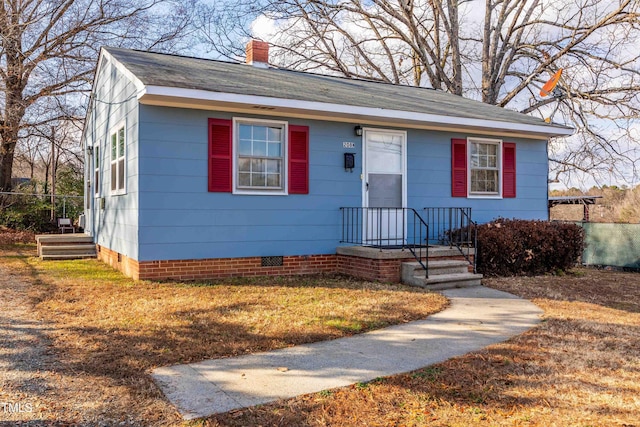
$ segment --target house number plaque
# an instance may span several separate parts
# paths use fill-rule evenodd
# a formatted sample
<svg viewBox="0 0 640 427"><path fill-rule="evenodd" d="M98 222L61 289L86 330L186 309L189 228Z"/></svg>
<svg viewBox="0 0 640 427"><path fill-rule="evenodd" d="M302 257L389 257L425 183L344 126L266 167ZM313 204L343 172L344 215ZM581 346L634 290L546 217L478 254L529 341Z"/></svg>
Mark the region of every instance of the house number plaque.
<svg viewBox="0 0 640 427"><path fill-rule="evenodd" d="M343 142L342 145L343 143L343 148L355 148L355 143L353 142Z"/></svg>

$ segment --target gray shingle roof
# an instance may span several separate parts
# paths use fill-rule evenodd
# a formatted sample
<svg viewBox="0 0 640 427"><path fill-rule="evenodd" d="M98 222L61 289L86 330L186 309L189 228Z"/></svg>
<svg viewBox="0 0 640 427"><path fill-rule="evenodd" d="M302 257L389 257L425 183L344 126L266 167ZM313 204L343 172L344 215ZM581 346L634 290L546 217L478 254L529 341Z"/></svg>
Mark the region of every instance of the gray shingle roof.
<svg viewBox="0 0 640 427"><path fill-rule="evenodd" d="M568 127L555 124L548 124L541 119L436 90L322 75L276 68L261 68L244 64L116 48L104 48L130 71L145 85L202 90L207 91L346 105L438 115L471 119L492 120L527 125L548 126L551 134L555 129Z"/></svg>

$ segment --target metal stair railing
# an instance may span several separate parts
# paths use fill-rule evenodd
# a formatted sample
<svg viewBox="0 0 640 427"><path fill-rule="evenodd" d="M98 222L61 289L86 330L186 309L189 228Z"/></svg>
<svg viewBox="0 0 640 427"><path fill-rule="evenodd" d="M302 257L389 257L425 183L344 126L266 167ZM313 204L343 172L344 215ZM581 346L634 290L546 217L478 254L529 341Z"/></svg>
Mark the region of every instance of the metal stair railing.
<svg viewBox="0 0 640 427"><path fill-rule="evenodd" d="M374 247L382 249L389 248L408 249L420 265L425 271L426 277L428 277L428 244L429 226L414 208L393 208L341 207L342 219L342 229L340 243L346 243Z"/></svg>
<svg viewBox="0 0 640 427"><path fill-rule="evenodd" d="M428 244L449 245L451 248L455 246L469 264L472 265L474 273L476 272L476 257L471 258L471 248L475 249L477 245L477 225L471 218L471 207L445 207L429 208L427 207L423 209L425 219L428 225L430 232L427 240Z"/></svg>

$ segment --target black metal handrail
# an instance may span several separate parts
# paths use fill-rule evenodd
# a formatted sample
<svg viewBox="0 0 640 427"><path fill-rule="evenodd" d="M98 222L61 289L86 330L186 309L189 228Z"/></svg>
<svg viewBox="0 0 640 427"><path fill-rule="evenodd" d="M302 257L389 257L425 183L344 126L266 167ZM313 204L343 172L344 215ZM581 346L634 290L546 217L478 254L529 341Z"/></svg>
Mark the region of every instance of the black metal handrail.
<svg viewBox="0 0 640 427"><path fill-rule="evenodd" d="M342 233L340 243L346 243L376 247L381 249L388 248L408 249L426 272L428 278L428 244L429 226L414 208L378 208L356 207L341 207L342 219Z"/></svg>
<svg viewBox="0 0 640 427"><path fill-rule="evenodd" d="M466 230L467 236L467 250L466 255L460 246L458 244L458 249L462 252L465 257L467 261L471 263L473 267L473 273L477 273L477 253L475 252L477 249L477 223L471 219L471 208L468 208L468 212L462 212L468 225ZM473 261L470 260L470 248L474 249Z"/></svg>
<svg viewBox="0 0 640 427"><path fill-rule="evenodd" d="M473 266L474 272L476 271L476 262L475 255L471 261L471 248L476 248L477 244L477 225L471 218L471 207L466 207L462 208L458 207L440 207L436 208L424 208L424 217L428 225L430 232L427 242L431 244L448 245L451 247L456 247L469 263Z"/></svg>

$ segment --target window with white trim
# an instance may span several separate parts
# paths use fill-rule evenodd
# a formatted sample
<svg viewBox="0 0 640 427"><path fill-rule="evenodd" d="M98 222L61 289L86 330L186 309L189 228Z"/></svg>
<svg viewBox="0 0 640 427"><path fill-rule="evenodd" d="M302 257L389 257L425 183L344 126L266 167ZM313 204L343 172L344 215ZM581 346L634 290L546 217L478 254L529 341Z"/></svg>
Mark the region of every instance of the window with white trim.
<svg viewBox="0 0 640 427"><path fill-rule="evenodd" d="M469 145L469 194L474 195L489 195L493 196L500 195L501 144L501 140L473 139L469 138Z"/></svg>
<svg viewBox="0 0 640 427"><path fill-rule="evenodd" d="M273 121L259 121L240 119L236 119L235 124L235 191L240 192L252 192L281 193L285 192L286 138L286 123Z"/></svg>
<svg viewBox="0 0 640 427"><path fill-rule="evenodd" d="M95 197L99 197L100 193L100 145L95 145L93 149L94 176L94 184L93 182L94 189L94 193Z"/></svg>
<svg viewBox="0 0 640 427"><path fill-rule="evenodd" d="M126 143L125 138L125 126L122 125L117 127L115 131L110 134L110 149L111 153L110 157L111 161L110 163L111 189L111 194L125 194L125 179L126 175L125 170L126 161L125 154Z"/></svg>

